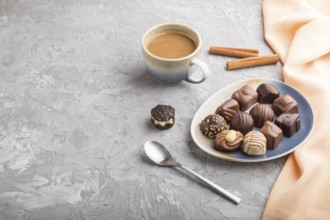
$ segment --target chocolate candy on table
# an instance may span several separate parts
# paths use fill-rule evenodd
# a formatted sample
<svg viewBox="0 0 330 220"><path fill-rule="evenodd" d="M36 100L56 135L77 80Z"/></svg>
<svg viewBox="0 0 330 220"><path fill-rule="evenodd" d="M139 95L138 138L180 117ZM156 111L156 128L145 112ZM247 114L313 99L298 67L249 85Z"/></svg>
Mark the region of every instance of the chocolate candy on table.
<svg viewBox="0 0 330 220"><path fill-rule="evenodd" d="M232 95L232 99L234 99L239 103L241 112L242 111L245 111L257 102L258 97L258 93L252 87L248 85L243 85L239 90L235 91Z"/></svg>
<svg viewBox="0 0 330 220"><path fill-rule="evenodd" d="M283 132L283 135L287 137L291 137L292 136L297 132L299 131L301 127L301 123L299 114L295 113L284 113L282 114L276 118L275 123Z"/></svg>
<svg viewBox="0 0 330 220"><path fill-rule="evenodd" d="M227 130L229 127L225 119L221 116L217 114L210 114L202 120L202 121L199 125L200 131L206 136L212 139L215 139L216 135L222 131L225 130Z"/></svg>
<svg viewBox="0 0 330 220"><path fill-rule="evenodd" d="M272 104L274 100L280 96L280 93L278 89L274 85L267 83L263 83L258 86L256 92L257 90L258 96L258 102L261 103Z"/></svg>
<svg viewBox="0 0 330 220"><path fill-rule="evenodd" d="M266 121L260 130L261 134L262 132L266 138L267 142L267 149L274 149L279 145L283 138L283 133L281 129L271 121Z"/></svg>
<svg viewBox="0 0 330 220"><path fill-rule="evenodd" d="M273 111L269 105L265 104L255 104L257 105L253 106L249 112L249 113L252 117L254 120L254 125L259 128L263 126L263 124L267 121L273 121L275 117L275 115Z"/></svg>
<svg viewBox="0 0 330 220"><path fill-rule="evenodd" d="M221 105L217 108L215 113L220 115L225 118L225 119L228 123L230 122L232 117L234 113L240 110L239 103L234 99L230 99L228 100L227 100Z"/></svg>
<svg viewBox="0 0 330 220"><path fill-rule="evenodd" d="M217 134L215 140L215 149L228 152L229 151L233 151L239 148L243 140L243 135L241 132L233 130L224 130Z"/></svg>
<svg viewBox="0 0 330 220"><path fill-rule="evenodd" d="M233 116L230 122L230 128L234 130L239 131L244 135L250 131L253 130L254 122L254 121L251 115L245 112L239 111L233 115Z"/></svg>
<svg viewBox="0 0 330 220"><path fill-rule="evenodd" d="M266 152L267 147L266 146L266 137L259 131L251 131L244 136L242 148L243 152L249 155L254 156L259 156L265 154Z"/></svg>
<svg viewBox="0 0 330 220"><path fill-rule="evenodd" d="M171 128L174 125L175 121L175 110L172 106L168 105L162 105L160 104L151 109L151 122L155 127L163 130Z"/></svg>
<svg viewBox="0 0 330 220"><path fill-rule="evenodd" d="M283 113L298 113L298 104L290 95L286 94L286 95L281 96L274 100L272 107L273 110L276 115L279 115Z"/></svg>

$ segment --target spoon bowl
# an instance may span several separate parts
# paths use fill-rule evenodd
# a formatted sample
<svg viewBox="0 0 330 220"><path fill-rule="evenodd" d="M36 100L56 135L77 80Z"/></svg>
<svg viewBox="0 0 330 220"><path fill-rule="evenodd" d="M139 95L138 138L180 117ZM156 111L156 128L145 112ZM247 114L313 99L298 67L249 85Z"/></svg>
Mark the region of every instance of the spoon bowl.
<svg viewBox="0 0 330 220"><path fill-rule="evenodd" d="M200 175L193 171L183 166L179 163L175 161L169 151L160 143L155 141L150 140L146 142L145 141L144 148L145 152L148 157L155 163L161 166L165 166L176 167L180 168L186 172L194 176L210 187L214 190L228 199L234 203L237 204L242 200L235 195L227 191L221 187Z"/></svg>
<svg viewBox="0 0 330 220"><path fill-rule="evenodd" d="M163 145L158 142L149 140L144 145L144 149L148 157L155 163L162 166L177 166L177 162L175 161L170 153Z"/></svg>

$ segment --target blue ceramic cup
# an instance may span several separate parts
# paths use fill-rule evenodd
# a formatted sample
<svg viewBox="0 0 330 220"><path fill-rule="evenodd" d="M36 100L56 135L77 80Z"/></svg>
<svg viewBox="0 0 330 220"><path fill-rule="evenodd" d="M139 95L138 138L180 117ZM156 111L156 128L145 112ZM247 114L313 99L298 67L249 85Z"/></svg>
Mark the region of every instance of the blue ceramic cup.
<svg viewBox="0 0 330 220"><path fill-rule="evenodd" d="M176 83L180 82L184 80L191 83L200 83L204 81L207 77L209 73L209 69L207 65L202 61L196 58L201 50L201 40L200 36L196 30L191 27L182 24L174 23L168 23L164 24L161 24L151 28L144 35L142 39L142 50L144 61L147 67L149 74L159 80L166 83ZM158 35L168 31L172 32L176 32L190 38L196 45L196 49L191 53L183 57L175 58L166 58L160 57L152 53L148 49L148 45L153 38ZM197 79L191 76L191 70L190 66L195 65L200 68L201 77Z"/></svg>

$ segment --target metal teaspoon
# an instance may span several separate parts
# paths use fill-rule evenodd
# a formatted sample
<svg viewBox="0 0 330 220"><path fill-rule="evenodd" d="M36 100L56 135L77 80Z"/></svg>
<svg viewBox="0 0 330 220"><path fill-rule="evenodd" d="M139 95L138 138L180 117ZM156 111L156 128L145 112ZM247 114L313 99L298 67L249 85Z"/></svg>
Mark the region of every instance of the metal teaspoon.
<svg viewBox="0 0 330 220"><path fill-rule="evenodd" d="M148 157L154 162L159 165L164 166L176 167L180 168L190 174L194 176L210 187L214 190L228 199L232 202L236 204L238 204L241 200L240 198L205 178L193 171L185 167L179 163L175 161L168 150L160 143L155 141L150 140L144 143L144 149Z"/></svg>

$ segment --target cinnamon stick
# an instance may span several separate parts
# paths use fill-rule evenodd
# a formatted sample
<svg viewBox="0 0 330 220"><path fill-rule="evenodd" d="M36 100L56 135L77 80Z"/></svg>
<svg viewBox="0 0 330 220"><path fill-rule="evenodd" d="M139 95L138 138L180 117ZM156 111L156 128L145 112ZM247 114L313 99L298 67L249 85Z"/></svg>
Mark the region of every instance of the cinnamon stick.
<svg viewBox="0 0 330 220"><path fill-rule="evenodd" d="M272 54L274 55L265 56L253 57L245 58L237 60L228 61L227 64L227 70L231 70L243 68L248 67L260 66L265 65L274 64L278 62L279 61L279 57L278 54Z"/></svg>
<svg viewBox="0 0 330 220"><path fill-rule="evenodd" d="M243 58L250 57L254 57L258 56L259 52L259 51L255 49L245 48L239 48L227 47L211 46L209 49L209 53L212 54L222 55L234 57Z"/></svg>

